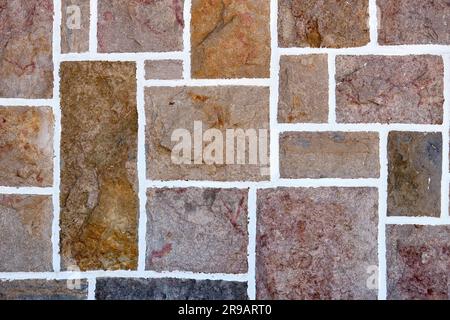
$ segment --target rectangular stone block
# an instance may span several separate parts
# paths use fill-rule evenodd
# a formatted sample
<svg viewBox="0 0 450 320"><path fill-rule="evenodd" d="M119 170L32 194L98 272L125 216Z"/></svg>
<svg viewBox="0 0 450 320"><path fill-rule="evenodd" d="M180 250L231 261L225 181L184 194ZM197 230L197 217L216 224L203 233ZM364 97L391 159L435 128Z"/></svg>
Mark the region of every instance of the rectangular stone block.
<svg viewBox="0 0 450 320"><path fill-rule="evenodd" d="M51 196L11 195L0 195L0 272L45 272L52 271L52 241L51 243L52 228L53 208ZM0 299L2 295L1 282L0 284Z"/></svg>
<svg viewBox="0 0 450 320"><path fill-rule="evenodd" d="M247 300L247 283L243 282L235 282L204 280L195 280L164 278L160 279L118 278L97 278L96 297L97 300Z"/></svg>
<svg viewBox="0 0 450 320"><path fill-rule="evenodd" d="M192 78L268 78L270 74L270 0L249 0L245 1L237 0L192 0L191 41Z"/></svg>
<svg viewBox="0 0 450 320"><path fill-rule="evenodd" d="M325 47L334 48L357 47L367 45L370 39L368 20L369 16L368 12L369 0L349 0L345 1L337 0L278 0L278 35L280 47Z"/></svg>
<svg viewBox="0 0 450 320"><path fill-rule="evenodd" d="M429 124L443 124L443 75L444 69L442 57L429 55L416 55L414 56L338 56L336 60L336 113L337 121L343 123L406 123Z"/></svg>
<svg viewBox="0 0 450 320"><path fill-rule="evenodd" d="M88 285L86 280L22 280L8 281L0 281L0 300L87 300L87 289Z"/></svg>
<svg viewBox="0 0 450 320"><path fill-rule="evenodd" d="M52 49L52 34L54 9L52 0L3 0L0 7L0 98L51 98L53 94L53 72Z"/></svg>
<svg viewBox="0 0 450 320"><path fill-rule="evenodd" d="M154 180L185 180L252 181L269 180L268 150L269 146L269 91L268 87L232 86L220 86L218 87L154 87L145 89L147 171L147 177Z"/></svg>
<svg viewBox="0 0 450 320"><path fill-rule="evenodd" d="M61 49L62 53L80 53L89 51L89 38L90 16L90 0L62 0L61 5L62 12L61 33Z"/></svg>
<svg viewBox="0 0 450 320"><path fill-rule="evenodd" d="M165 80L182 79L183 77L183 60L150 60L145 62L145 79L156 79Z"/></svg>
<svg viewBox="0 0 450 320"><path fill-rule="evenodd" d="M327 55L304 55L300 56L281 56L280 61L280 78L278 112L278 121L284 123L300 123L304 122L313 123L326 123L328 120L328 62Z"/></svg>
<svg viewBox="0 0 450 320"><path fill-rule="evenodd" d="M390 132L388 139L388 164L389 168L388 185L388 216L429 216L436 217L440 216L440 201L442 165L442 133L399 132Z"/></svg>
<svg viewBox="0 0 450 320"><path fill-rule="evenodd" d="M379 177L380 168L379 159L379 138L377 133L359 132L288 132L280 135L280 174L282 178L375 178Z"/></svg>
<svg viewBox="0 0 450 320"><path fill-rule="evenodd" d="M400 225L389 225L386 232L387 240L387 275L388 279L387 298L391 300L446 300L450 299L449 283L450 247L450 226Z"/></svg>
<svg viewBox="0 0 450 320"><path fill-rule="evenodd" d="M179 51L183 50L183 38L184 18L183 14L184 0L161 0L157 1L151 0L130 1L116 0L98 0L98 24L97 28L98 42L98 51L102 53L123 52L156 52Z"/></svg>
<svg viewBox="0 0 450 320"><path fill-rule="evenodd" d="M63 62L61 66L61 107L62 111L61 156L61 186L60 190L61 218L61 252L63 269L76 266L82 270L112 269L135 269L137 265L137 220L138 210L136 166L137 150L136 63L126 62Z"/></svg>
<svg viewBox="0 0 450 320"><path fill-rule="evenodd" d="M53 143L54 119L52 109L47 107L0 107L0 185L4 186L23 187L27 186L44 187L48 187L52 186L53 177Z"/></svg>
<svg viewBox="0 0 450 320"><path fill-rule="evenodd" d="M450 11L450 7L448 1L420 0L377 0L379 15L379 43L385 45L420 44L450 44L450 25L449 21Z"/></svg>
<svg viewBox="0 0 450 320"><path fill-rule="evenodd" d="M368 273L377 268L378 192L376 188L279 188L259 190L257 194L257 210L256 291L257 299L283 299L294 300L377 299L377 279Z"/></svg>
<svg viewBox="0 0 450 320"><path fill-rule="evenodd" d="M146 261L147 269L159 271L186 271L206 273L246 273L248 269L247 260L248 234L247 228L248 210L247 206L248 198L248 190L232 189L209 189L191 188L183 189L177 188L175 189L153 189L148 192L147 217L147 254Z"/></svg>

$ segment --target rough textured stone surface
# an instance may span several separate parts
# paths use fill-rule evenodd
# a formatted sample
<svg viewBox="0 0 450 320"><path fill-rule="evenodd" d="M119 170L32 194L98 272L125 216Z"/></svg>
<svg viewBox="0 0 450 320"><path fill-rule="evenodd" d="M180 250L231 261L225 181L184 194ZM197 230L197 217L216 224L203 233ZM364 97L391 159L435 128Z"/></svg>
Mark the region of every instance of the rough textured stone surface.
<svg viewBox="0 0 450 320"><path fill-rule="evenodd" d="M79 286L68 288L68 281L64 280L18 280L14 281L0 281L0 300L87 300L87 282L84 280L68 280L71 285L75 284L75 281L79 281Z"/></svg>
<svg viewBox="0 0 450 320"><path fill-rule="evenodd" d="M51 236L52 214L53 208L50 196L0 195L0 272L28 272L51 271L52 265L52 249ZM0 286L0 299L1 297L1 284Z"/></svg>
<svg viewBox="0 0 450 320"><path fill-rule="evenodd" d="M377 234L378 214L377 210L378 192L375 188L280 188L259 190L257 204L258 208L256 265L257 271L257 299L375 299L378 291L367 288L368 266L377 266Z"/></svg>
<svg viewBox="0 0 450 320"><path fill-rule="evenodd" d="M450 13L450 3L446 0L377 0L377 4L379 9L379 43L388 45L407 44L450 44L450 25L449 21Z"/></svg>
<svg viewBox="0 0 450 320"><path fill-rule="evenodd" d="M449 269L450 263L450 226L391 225L387 229L387 275L388 279L387 298L395 300L403 299L412 300L446 300L450 299L449 278L450 273Z"/></svg>
<svg viewBox="0 0 450 320"><path fill-rule="evenodd" d="M0 0L0 98L52 98L53 82L52 42L53 9L53 2L49 0Z"/></svg>
<svg viewBox="0 0 450 320"><path fill-rule="evenodd" d="M338 56L336 62L337 104L336 109L338 122L355 123L407 123L430 124L441 124L443 120L443 59L438 56Z"/></svg>
<svg viewBox="0 0 450 320"><path fill-rule="evenodd" d="M178 270L208 273L246 273L248 269L247 260L248 233L247 228L247 196L248 190L230 189L202 189L198 188L180 189L153 189L148 192L148 198L147 213L148 217L147 230L147 253L146 264L148 269L160 271L174 271Z"/></svg>
<svg viewBox="0 0 450 320"><path fill-rule="evenodd" d="M101 300L247 300L247 284L239 282L213 281L209 280L162 279L102 278L97 279L96 295L96 299Z"/></svg>
<svg viewBox="0 0 450 320"><path fill-rule="evenodd" d="M136 67L133 62L66 62L61 64L61 98L62 120L61 155L61 250L63 267L77 265L81 270L92 269L135 269L137 262L137 217L138 211L136 165L137 149Z"/></svg>
<svg viewBox="0 0 450 320"><path fill-rule="evenodd" d="M182 36L184 24L183 12L184 0L134 0L130 1L118 0L98 0L98 52L155 52L178 51L183 50L183 41Z"/></svg>
<svg viewBox="0 0 450 320"><path fill-rule="evenodd" d="M0 107L0 185L5 186L52 186L53 150L53 136L54 120L51 108L43 107L36 108L32 107Z"/></svg>
<svg viewBox="0 0 450 320"><path fill-rule="evenodd" d="M62 0L61 8L62 10L61 35L61 49L62 53L79 52L87 52L89 49L89 35L90 13L90 0Z"/></svg>
<svg viewBox="0 0 450 320"><path fill-rule="evenodd" d="M377 133L357 132L289 132L281 134L280 139L280 173L282 178L375 178L379 177L379 139Z"/></svg>
<svg viewBox="0 0 450 320"><path fill-rule="evenodd" d="M172 133L178 129L187 129L194 138L194 121L202 121L203 132L211 128L219 129L225 138L226 129L269 129L269 89L262 87L240 87L225 86L221 87L165 87L145 88L147 127L146 125L147 175L150 179L159 180L218 180L222 181L253 180L268 180L269 176L265 172L269 165L249 164L206 164L203 159L202 164L194 164L194 160L202 160L195 157L194 152L191 153L192 159L192 164L174 164L171 159L172 149L179 141L171 142Z"/></svg>
<svg viewBox="0 0 450 320"><path fill-rule="evenodd" d="M396 132L390 132L388 140L388 153L389 165L388 188L388 216L440 216L440 201L442 162L442 137L440 133Z"/></svg>
<svg viewBox="0 0 450 320"><path fill-rule="evenodd" d="M337 0L279 0L278 23L278 34L280 47L327 47L336 48L365 46L369 41L368 10L368 0L349 0L345 1Z"/></svg>
<svg viewBox="0 0 450 320"><path fill-rule="evenodd" d="M270 0L249 0L245 1L237 0L192 0L191 36L192 56L192 77L197 78L268 78L270 65L270 25L269 20Z"/></svg>
<svg viewBox="0 0 450 320"><path fill-rule="evenodd" d="M280 77L278 113L278 121L285 123L307 122L312 123L323 123L328 121L328 66L327 55L306 55L304 56L282 56L280 59Z"/></svg>
<svg viewBox="0 0 450 320"><path fill-rule="evenodd" d="M145 75L146 79L159 79L163 80L182 79L183 77L183 60L154 60L152 61L145 61Z"/></svg>

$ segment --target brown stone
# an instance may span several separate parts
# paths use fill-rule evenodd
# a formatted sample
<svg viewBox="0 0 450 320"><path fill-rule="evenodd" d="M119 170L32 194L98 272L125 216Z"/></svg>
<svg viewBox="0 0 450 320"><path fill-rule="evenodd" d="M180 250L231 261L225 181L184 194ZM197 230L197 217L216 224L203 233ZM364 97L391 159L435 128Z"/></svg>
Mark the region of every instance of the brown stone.
<svg viewBox="0 0 450 320"><path fill-rule="evenodd" d="M270 7L270 0L248 0L244 1L238 0L192 0L191 36L192 56L192 78L268 78L270 74L270 19L269 15Z"/></svg>
<svg viewBox="0 0 450 320"><path fill-rule="evenodd" d="M135 0L131 1L115 0L98 0L98 51L103 53L114 52L154 52L181 51L183 48L183 37L184 19L183 14L184 0Z"/></svg>
<svg viewBox="0 0 450 320"><path fill-rule="evenodd" d="M203 143L203 154L196 154L190 149L194 149L194 121L200 121L204 132L208 129L218 129L226 140L226 129L254 129L259 138L263 137L260 133L260 129L265 129L268 135L269 123L269 90L265 87L221 86L219 87L160 87L146 88L145 95L147 124L146 128L147 158L147 177L154 180L209 180L230 181L245 180L256 181L269 179L268 164L264 164L259 156L257 164L250 164L248 143L246 143L246 155L245 164L226 164L226 155L224 150L222 163L205 161L206 147L210 143ZM189 154L183 154L190 164L175 164L171 158L173 151L179 140L172 141L174 131L180 129L186 129L191 136L192 148L189 149ZM235 138L235 159L233 163L237 163L238 152ZM224 140L222 149L226 149L226 144ZM268 145L268 140L259 139ZM258 148L259 154L262 149Z"/></svg>
<svg viewBox="0 0 450 320"><path fill-rule="evenodd" d="M63 269L74 265L82 270L103 269L135 269L137 265L137 222L138 208L136 166L137 146L136 70L135 64L130 62L63 62L61 66L61 100L62 118L61 155L61 250Z"/></svg>
<svg viewBox="0 0 450 320"><path fill-rule="evenodd" d="M318 123L324 123L328 121L328 68L327 55L306 55L302 56L282 56L280 59L280 79L278 111L278 121L285 123L297 123L301 122Z"/></svg>
<svg viewBox="0 0 450 320"><path fill-rule="evenodd" d="M145 61L145 75L146 79L158 79L162 80L183 79L183 60L154 60L152 61Z"/></svg>
<svg viewBox="0 0 450 320"><path fill-rule="evenodd" d="M448 1L422 0L377 0L379 15L379 43L386 45L413 44L450 44L450 25L449 21L450 13L450 7Z"/></svg>
<svg viewBox="0 0 450 320"><path fill-rule="evenodd" d="M440 202L442 163L442 133L399 132L390 132L388 140L388 158L389 162L388 191L388 216L431 216L436 217L440 216Z"/></svg>
<svg viewBox="0 0 450 320"><path fill-rule="evenodd" d="M443 124L443 61L441 57L428 55L417 56L338 56L336 60L336 86L337 103L336 110L338 122L353 123L407 123L430 124Z"/></svg>
<svg viewBox="0 0 450 320"><path fill-rule="evenodd" d="M257 299L288 299L292 300L303 299L375 299L378 292L367 285L370 279L369 268L378 265L377 256L378 190L373 188L279 188L259 190L257 196L257 217L256 281Z"/></svg>
<svg viewBox="0 0 450 320"><path fill-rule="evenodd" d="M0 300L87 300L87 280L16 280L14 281L0 281Z"/></svg>
<svg viewBox="0 0 450 320"><path fill-rule="evenodd" d="M62 0L61 5L62 12L61 33L61 47L62 53L69 53L73 52L77 53L82 52L87 52L89 49L89 35L90 13L90 0Z"/></svg>
<svg viewBox="0 0 450 320"><path fill-rule="evenodd" d="M387 230L387 275L388 279L387 298L393 300L446 300L450 299L449 283L450 247L450 226L393 225L388 225Z"/></svg>
<svg viewBox="0 0 450 320"><path fill-rule="evenodd" d="M35 272L52 271L52 245L51 238L52 216L53 209L51 196L9 195L0 195L0 272ZM0 283L0 298L2 296Z"/></svg>
<svg viewBox="0 0 450 320"><path fill-rule="evenodd" d="M0 98L51 98L53 94L53 72L52 49L53 4L52 0L0 0Z"/></svg>
<svg viewBox="0 0 450 320"><path fill-rule="evenodd" d="M147 269L159 271L187 271L209 273L246 273L248 269L247 260L248 233L247 228L247 196L248 190L230 189L202 189L198 188L178 189L153 189L148 192L148 198L147 213L148 217L147 230Z"/></svg>
<svg viewBox="0 0 450 320"><path fill-rule="evenodd" d="M53 180L52 176L53 166L53 138L54 120L51 108L45 107L0 107L0 185L7 186L27 186L50 187Z"/></svg>
<svg viewBox="0 0 450 320"><path fill-rule="evenodd" d="M280 47L327 47L334 48L355 47L364 46L369 42L368 7L369 0L349 0L345 1L337 0L278 0L278 35Z"/></svg>
<svg viewBox="0 0 450 320"><path fill-rule="evenodd" d="M282 178L375 178L379 177L380 164L379 163L379 141L378 134L374 133L360 132L290 132L281 134L280 139L280 173Z"/></svg>

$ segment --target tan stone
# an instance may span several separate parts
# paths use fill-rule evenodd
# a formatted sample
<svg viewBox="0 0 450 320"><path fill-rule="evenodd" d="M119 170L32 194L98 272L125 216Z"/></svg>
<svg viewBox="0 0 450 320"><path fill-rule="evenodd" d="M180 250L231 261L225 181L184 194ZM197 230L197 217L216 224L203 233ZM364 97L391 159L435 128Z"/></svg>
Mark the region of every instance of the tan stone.
<svg viewBox="0 0 450 320"><path fill-rule="evenodd" d="M145 62L145 75L146 79L157 79L164 80L183 79L183 60L156 60L150 61L150 60Z"/></svg>
<svg viewBox="0 0 450 320"><path fill-rule="evenodd" d="M61 49L62 53L73 53L87 52L89 49L89 37L90 15L90 0L62 0L61 5L62 12L61 33Z"/></svg>

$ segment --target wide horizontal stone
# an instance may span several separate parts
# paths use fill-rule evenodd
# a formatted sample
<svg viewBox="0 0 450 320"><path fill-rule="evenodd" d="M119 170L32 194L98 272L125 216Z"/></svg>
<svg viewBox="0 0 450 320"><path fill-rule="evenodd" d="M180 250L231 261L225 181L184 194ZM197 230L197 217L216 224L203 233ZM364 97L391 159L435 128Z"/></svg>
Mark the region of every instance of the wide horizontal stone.
<svg viewBox="0 0 450 320"><path fill-rule="evenodd" d="M183 79L183 60L149 60L145 62L145 75L146 79L158 79L162 80Z"/></svg>
<svg viewBox="0 0 450 320"><path fill-rule="evenodd" d="M26 280L4 281L0 281L0 300L87 300L87 281L74 279L75 280Z"/></svg>

